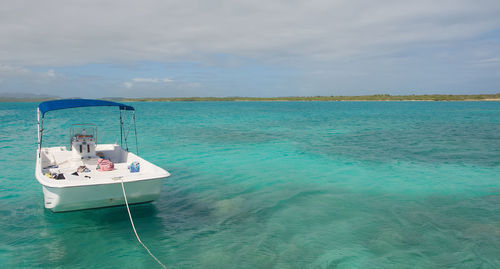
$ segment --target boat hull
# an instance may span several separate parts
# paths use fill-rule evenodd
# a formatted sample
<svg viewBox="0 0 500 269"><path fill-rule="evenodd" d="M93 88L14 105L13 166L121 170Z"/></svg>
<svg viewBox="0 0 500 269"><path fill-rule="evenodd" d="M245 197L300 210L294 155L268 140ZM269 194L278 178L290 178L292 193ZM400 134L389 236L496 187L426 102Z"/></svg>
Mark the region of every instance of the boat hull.
<svg viewBox="0 0 500 269"><path fill-rule="evenodd" d="M56 187L42 186L44 197L45 208L52 210L54 212L58 212L97 208L121 205L125 204L120 180L115 183L111 184L101 184L81 186L65 187ZM125 191L127 196L127 200L129 204L150 202L158 198L160 194L163 177L156 179L144 180L128 182L124 182Z"/></svg>

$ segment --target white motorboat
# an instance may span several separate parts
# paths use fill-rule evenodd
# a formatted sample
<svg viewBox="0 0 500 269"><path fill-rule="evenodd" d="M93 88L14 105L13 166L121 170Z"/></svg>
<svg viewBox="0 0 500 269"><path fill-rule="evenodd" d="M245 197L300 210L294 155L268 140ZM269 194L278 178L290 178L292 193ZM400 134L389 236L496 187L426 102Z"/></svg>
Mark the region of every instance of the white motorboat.
<svg viewBox="0 0 500 269"><path fill-rule="evenodd" d="M55 212L114 206L125 204L124 189L122 193L122 183L126 190L128 204L150 202L159 197L163 179L170 175L167 171L151 163L128 151L128 147L122 148L123 140L127 146L128 131L124 129L123 117L126 113L131 114L135 131L135 109L129 105L103 100L77 99L65 99L42 102L37 108L38 130L38 144L35 175L43 190L45 207ZM43 124L45 115L48 111L91 106L118 106L120 113L121 144L97 144L97 126L93 124L73 124L70 129L70 149L64 146L52 147L42 147L44 129Z"/></svg>

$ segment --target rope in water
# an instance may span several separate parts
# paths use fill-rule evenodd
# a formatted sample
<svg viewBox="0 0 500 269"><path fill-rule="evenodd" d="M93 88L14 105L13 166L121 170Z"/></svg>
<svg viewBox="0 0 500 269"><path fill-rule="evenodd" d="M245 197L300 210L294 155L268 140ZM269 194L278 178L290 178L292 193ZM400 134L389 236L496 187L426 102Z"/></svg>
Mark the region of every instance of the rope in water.
<svg viewBox="0 0 500 269"><path fill-rule="evenodd" d="M157 258L152 253L149 249L141 240L135 228L131 213L129 207L123 181L123 177L121 180L121 185L123 193L125 200L125 202L128 213L132 227L136 237L139 243L146 249L149 254L162 268L166 269L166 266Z"/></svg>

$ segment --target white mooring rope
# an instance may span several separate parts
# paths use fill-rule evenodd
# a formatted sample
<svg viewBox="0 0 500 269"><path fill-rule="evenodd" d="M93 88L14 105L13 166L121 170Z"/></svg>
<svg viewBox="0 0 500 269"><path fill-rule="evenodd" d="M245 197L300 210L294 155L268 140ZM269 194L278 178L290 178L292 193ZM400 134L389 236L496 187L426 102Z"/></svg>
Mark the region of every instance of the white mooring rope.
<svg viewBox="0 0 500 269"><path fill-rule="evenodd" d="M125 200L125 202L128 213L132 227L136 237L139 243L146 249L149 254L162 268L166 269L166 267L159 259L155 257L149 249L141 240L135 228L134 224L129 207L125 191L123 180L123 178L121 178L121 185L123 193Z"/></svg>

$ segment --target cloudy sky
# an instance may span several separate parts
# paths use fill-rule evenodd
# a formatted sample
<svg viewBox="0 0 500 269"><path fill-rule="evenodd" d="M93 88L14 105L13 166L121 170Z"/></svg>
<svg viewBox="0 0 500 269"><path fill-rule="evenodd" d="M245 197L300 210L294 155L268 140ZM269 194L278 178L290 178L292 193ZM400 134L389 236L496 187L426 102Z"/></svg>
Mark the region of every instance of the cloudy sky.
<svg viewBox="0 0 500 269"><path fill-rule="evenodd" d="M0 6L0 93L19 92L56 95L66 97L114 97L241 96L295 96L334 95L454 93L459 94L500 93L500 1L422 0L417 1L293 0L239 0L127 1L34 1L8 1Z"/></svg>

